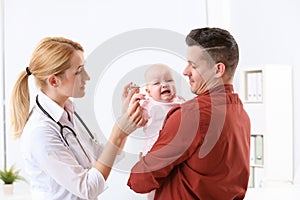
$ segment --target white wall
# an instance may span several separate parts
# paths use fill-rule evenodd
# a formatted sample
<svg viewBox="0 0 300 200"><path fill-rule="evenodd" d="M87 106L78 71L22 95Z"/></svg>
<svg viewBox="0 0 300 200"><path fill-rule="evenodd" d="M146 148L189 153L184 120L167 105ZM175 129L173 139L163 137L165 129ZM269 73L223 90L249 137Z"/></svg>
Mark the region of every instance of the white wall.
<svg viewBox="0 0 300 200"><path fill-rule="evenodd" d="M240 47L240 62L239 67L258 65L272 64L291 65L293 72L294 112L294 182L300 183L300 124L298 123L300 115L299 109L300 107L300 91L299 84L300 80L295 77L300 77L300 64L299 59L300 49L299 51L300 40L299 36L300 32L299 24L300 14L298 11L300 7L300 2L296 0L288 0L290 1L280 0L275 1L271 0L259 1L260 0L249 1L245 1L231 0L230 11L230 25L232 33L235 35ZM278 98L285 94L284 91L278 91ZM282 133L282 138L284 141L284 133ZM281 157L286 155L277 155ZM277 105L281 107L285 105ZM277 147L281 149L285 147Z"/></svg>
<svg viewBox="0 0 300 200"><path fill-rule="evenodd" d="M95 0L82 1L78 0L74 1L68 0L60 1L56 0L46 1L31 0L27 1L15 0L5 0L5 60L7 88L6 93L8 97L12 82L19 71L24 69L28 64L30 55L37 41L47 35L62 35L78 41L85 47L87 56L94 51L97 47L110 38L124 32L140 28L161 28L175 31L185 35L190 29L206 25L205 1L199 1L195 0L187 2L182 0L173 1L169 0L161 1L138 1L140 0L99 2ZM227 0L209 0L208 5L208 25L228 28L237 40L240 48L240 62L239 67L268 64L278 64L289 65L293 66L294 116L294 182L300 183L300 141L299 106L300 98L299 79L295 78L300 76L300 64L298 59L300 52L300 29L298 25L300 2L296 0L267 0L263 1L255 0L249 1ZM126 195L133 195L124 186L126 180L117 180L120 174L114 170L109 180L111 188L102 195L104 199L115 197L115 189L122 189ZM9 165L19 159L18 154L17 144L8 140L9 159ZM278 91L278 98L283 95L285 91ZM239 77L237 76L235 82L237 86Z"/></svg>
<svg viewBox="0 0 300 200"><path fill-rule="evenodd" d="M193 28L206 26L205 0L192 0L187 3L183 0L145 1L136 0L120 1L115 0L105 1L89 0L85 1L81 0L50 0L46 1L32 0L4 0L5 22L4 32L5 36L5 81L8 83L4 94L9 98L13 83L18 73L28 65L31 54L35 46L40 39L46 36L61 36L70 38L82 44L85 49L85 54L87 58L97 49L110 39L116 37L120 34L125 32L143 28L153 28L170 30L175 32L184 36ZM128 176L128 172L121 172L117 170L113 170L108 180L110 187L101 197L101 199L145 199L143 195L134 194L126 185ZM161 60L161 62L168 62L175 65L177 71L182 71L185 61L173 55L179 63L175 63L172 54L164 52L165 56L158 56L159 50L155 52L142 51L143 55L137 54L128 54L118 59L124 65L124 58L132 56L131 61L141 60L135 63L138 67L143 64L143 57L148 56L145 64L149 64L152 55L153 62L158 62L159 58L168 60ZM18 167L22 167L22 162L19 154L18 141L12 141L9 136L7 139L7 154L8 166L16 162ZM96 66L93 68L87 69L93 80L96 71L98 67L104 66ZM105 111L101 110L99 116L111 116L111 110ZM98 57L100 63L109 56L105 52ZM131 41L124 41L120 43L120 48L127 44ZM112 124L108 123L104 129L110 130ZM143 40L151 42L151 35ZM115 81L118 81L118 77L111 76ZM110 62L116 65L116 58ZM112 87L109 83L104 86L109 88ZM4 101L8 104L8 98ZM115 71L112 73L119 73L119 71ZM100 84L100 88L105 87ZM7 118L9 116L7 109Z"/></svg>

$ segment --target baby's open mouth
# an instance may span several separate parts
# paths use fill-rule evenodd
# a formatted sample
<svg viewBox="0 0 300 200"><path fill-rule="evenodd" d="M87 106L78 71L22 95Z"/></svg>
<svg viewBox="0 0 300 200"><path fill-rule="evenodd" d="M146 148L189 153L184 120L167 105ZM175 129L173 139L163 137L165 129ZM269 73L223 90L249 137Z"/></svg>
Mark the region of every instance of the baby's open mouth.
<svg viewBox="0 0 300 200"><path fill-rule="evenodd" d="M160 93L162 94L170 94L172 92L170 90L166 90L162 92Z"/></svg>

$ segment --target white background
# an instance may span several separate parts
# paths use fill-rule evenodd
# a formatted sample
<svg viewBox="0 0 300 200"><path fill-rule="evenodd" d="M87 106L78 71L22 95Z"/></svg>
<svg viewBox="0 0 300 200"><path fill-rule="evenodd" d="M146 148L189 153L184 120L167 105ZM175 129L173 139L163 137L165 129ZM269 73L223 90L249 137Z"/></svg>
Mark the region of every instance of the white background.
<svg viewBox="0 0 300 200"><path fill-rule="evenodd" d="M218 26L228 29L236 39L240 48L240 58L239 69L251 65L280 64L292 66L293 74L294 108L294 183L300 183L300 126L299 122L300 92L299 85L300 69L299 54L300 39L299 18L300 1L294 0L248 0L244 1L232 0L209 0L207 6L204 0L191 0L187 1L179 0L150 1L136 0L119 1L115 0L106 1L88 0L46 0L42 1L36 0L2 0L1 15L1 35L0 46L1 76L0 95L1 99L0 120L3 121L3 105L7 105L13 81L18 73L26 67L34 47L43 36L64 36L79 42L84 46L86 56L105 41L121 33L141 28L160 28L174 31L186 35L191 29L206 26ZM121 191L121 199L138 199L142 197L131 192L126 186L126 175L113 171L109 179L110 188L102 195L100 199L118 199L120 194L115 191ZM8 166L16 162L20 167L20 159L18 151L18 142L11 141L7 133L7 156ZM1 152L0 166L3 166L4 157L3 142L4 123L0 123L0 130ZM238 91L239 84L238 72L234 83ZM278 98L283 95L285 91L278 91ZM8 122L9 110L6 106L6 117ZM5 91L2 91L4 81L6 84ZM3 96L7 97L3 102ZM3 76L3 69L6 70ZM284 132L282 138L284 139Z"/></svg>
<svg viewBox="0 0 300 200"><path fill-rule="evenodd" d="M105 41L119 34L137 29L146 28L157 28L175 31L184 35L188 33L191 28L202 27L206 25L206 20L205 1L201 0L192 0L187 4L184 0L145 1L135 0L125 1L109 0L111 1L85 0L48 0L44 1L36 0L4 0L4 58L2 62L5 68L5 80L6 84L5 91L6 98L5 103L7 105L12 86L17 74L27 66L32 52L35 46L40 39L46 36L61 36L69 38L82 44L85 50L86 57ZM109 189L102 194L100 199L145 199L144 195L134 194L126 185L128 174L113 170L108 180ZM7 130L7 163L9 166L15 162L19 168L23 165L19 154L18 141L12 141ZM166 62L169 64L174 64L174 60L170 60L170 55L165 55L159 61L157 56L153 58L152 62ZM111 110L105 110L105 101L103 106L100 105L99 116L111 116ZM141 56L137 55L132 61L141 60L135 64L149 64L152 55L148 55L148 59L145 63ZM119 77L115 70L113 75L108 77L113 83L118 81ZM175 66L177 70L180 74L180 66L182 70L185 63L182 59ZM106 90L114 90L113 85L105 82ZM109 132L113 123L107 123L104 129ZM87 69L93 79L98 77L93 77L93 69ZM8 122L9 118L8 108L6 108L6 116ZM3 149L1 152L1 167L3 160ZM104 54L99 57L100 61L102 56L107 56ZM146 41L152 38L145 38ZM98 101L102 100L100 96Z"/></svg>

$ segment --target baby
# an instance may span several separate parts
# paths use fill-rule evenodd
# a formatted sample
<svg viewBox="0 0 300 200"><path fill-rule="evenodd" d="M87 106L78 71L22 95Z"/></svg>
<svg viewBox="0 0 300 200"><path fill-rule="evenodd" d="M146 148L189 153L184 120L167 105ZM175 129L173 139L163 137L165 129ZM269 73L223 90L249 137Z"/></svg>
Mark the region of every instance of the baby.
<svg viewBox="0 0 300 200"><path fill-rule="evenodd" d="M163 64L154 64L149 67L146 71L144 75L145 80L146 84L146 92L148 96L147 100L142 101L141 105L144 109L144 114L145 118L148 118L148 122L143 128L146 138L145 145L143 149L142 155L145 155L151 148L159 136L159 132L163 125L165 117L169 110L175 105L184 102L184 99L176 94L176 90L175 83L171 70L167 65Z"/></svg>
<svg viewBox="0 0 300 200"><path fill-rule="evenodd" d="M164 119L171 108L176 105L184 102L184 99L176 94L176 90L175 83L171 70L167 65L163 64L154 64L149 67L145 72L144 77L146 84L146 89L147 96L145 100L141 101L141 107L143 108L144 116L148 121L146 125L143 128L144 133L146 138L144 147L142 152L140 152L140 158L148 152L156 141L159 135L159 133L164 123ZM147 200L154 200L155 190L154 190L147 194Z"/></svg>

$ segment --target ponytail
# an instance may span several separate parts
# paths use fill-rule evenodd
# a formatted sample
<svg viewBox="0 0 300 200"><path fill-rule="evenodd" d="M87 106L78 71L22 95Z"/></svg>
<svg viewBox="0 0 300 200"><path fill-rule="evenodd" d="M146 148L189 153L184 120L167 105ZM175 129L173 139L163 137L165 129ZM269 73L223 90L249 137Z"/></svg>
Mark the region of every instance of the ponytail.
<svg viewBox="0 0 300 200"><path fill-rule="evenodd" d="M10 102L10 117L11 127L13 134L13 139L17 139L20 137L24 127L28 119L29 113L30 101L30 97L28 83L28 74L24 69L18 76L16 80L15 84L13 88L11 97Z"/></svg>

